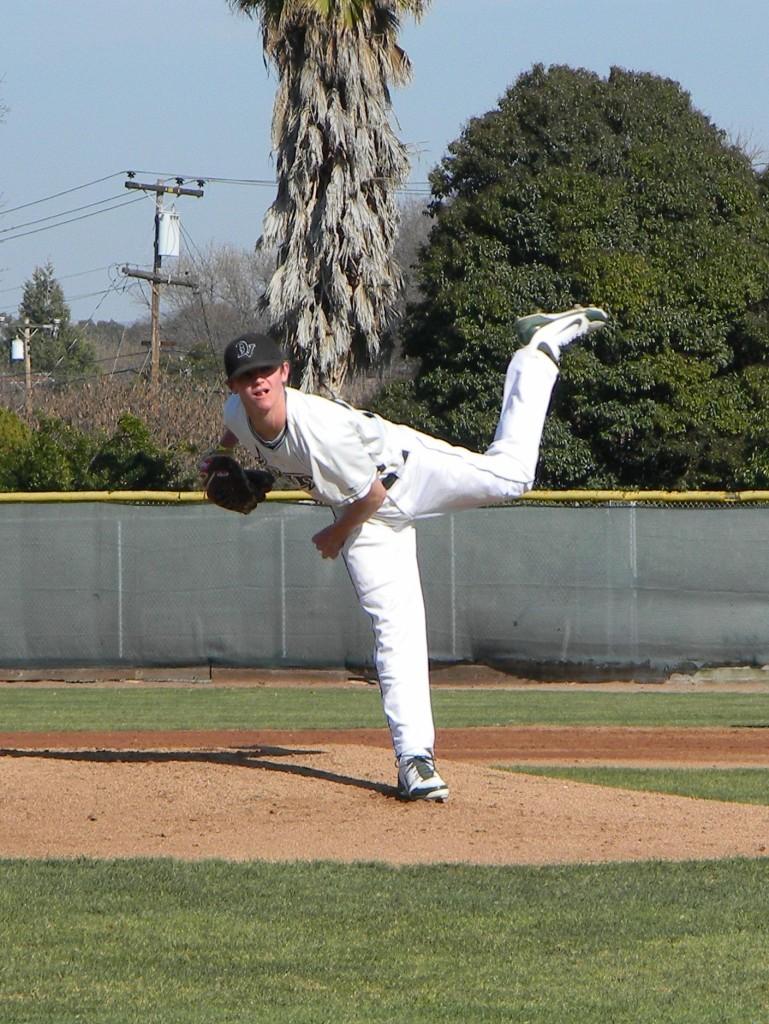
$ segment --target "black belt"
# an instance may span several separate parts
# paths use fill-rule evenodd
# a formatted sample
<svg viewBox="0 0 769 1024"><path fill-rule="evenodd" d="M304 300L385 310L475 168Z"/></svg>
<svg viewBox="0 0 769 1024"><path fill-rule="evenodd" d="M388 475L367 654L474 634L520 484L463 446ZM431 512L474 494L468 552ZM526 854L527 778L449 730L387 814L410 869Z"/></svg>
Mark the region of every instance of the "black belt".
<svg viewBox="0 0 769 1024"><path fill-rule="evenodd" d="M379 479L385 489L388 490L394 485L399 478L397 472L391 472ZM402 452L403 462L404 466L409 456L409 451L405 450ZM379 467L380 471L385 468L383 466Z"/></svg>

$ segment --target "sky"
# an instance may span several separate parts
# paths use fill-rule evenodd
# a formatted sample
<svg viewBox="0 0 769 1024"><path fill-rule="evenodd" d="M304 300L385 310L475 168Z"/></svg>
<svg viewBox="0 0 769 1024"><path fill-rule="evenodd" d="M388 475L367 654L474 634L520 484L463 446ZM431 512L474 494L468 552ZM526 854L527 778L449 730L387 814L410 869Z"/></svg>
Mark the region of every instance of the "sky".
<svg viewBox="0 0 769 1024"><path fill-rule="evenodd" d="M233 12L226 0L3 0L0 52L0 101L7 108L0 131L0 314L15 316L24 286L36 267L51 263L75 320L116 320L127 324L149 316L147 287L121 273L121 266L151 268L154 233L154 194L125 189L128 170L144 183L181 176L193 188L197 179L205 179L203 198L184 197L173 201L182 224L182 248L192 255L221 244L250 250L261 233L262 218L276 191L269 130L277 78L264 65L258 24ZM399 40L413 62L413 82L393 91L393 125L411 153L412 171L407 193L424 191L428 175L469 120L494 108L507 88L535 63L588 68L605 77L613 66L662 75L680 83L700 111L751 151L769 154L769 2L763 0L465 0L434 0L420 23L405 17ZM173 260L165 260L163 269L173 272Z"/></svg>

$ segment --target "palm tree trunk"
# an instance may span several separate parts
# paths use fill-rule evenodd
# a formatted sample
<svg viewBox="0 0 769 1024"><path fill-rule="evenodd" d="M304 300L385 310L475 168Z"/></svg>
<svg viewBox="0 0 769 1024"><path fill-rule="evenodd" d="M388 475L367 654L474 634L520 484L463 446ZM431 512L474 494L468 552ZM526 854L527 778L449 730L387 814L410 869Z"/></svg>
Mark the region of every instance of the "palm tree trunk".
<svg viewBox="0 0 769 1024"><path fill-rule="evenodd" d="M381 335L392 312L402 277L392 256L399 218L395 191L405 183L410 168L406 149L392 130L389 84L408 81L411 65L397 43L398 11L406 9L419 16L427 0L310 0L256 5L243 0L241 9L260 7L266 54L278 70L279 84L273 115L272 140L277 162L278 195L265 216L260 245L277 250L277 266L265 293L265 305L274 328L293 355L298 383L306 390L329 389L338 393L352 367L377 359Z"/></svg>

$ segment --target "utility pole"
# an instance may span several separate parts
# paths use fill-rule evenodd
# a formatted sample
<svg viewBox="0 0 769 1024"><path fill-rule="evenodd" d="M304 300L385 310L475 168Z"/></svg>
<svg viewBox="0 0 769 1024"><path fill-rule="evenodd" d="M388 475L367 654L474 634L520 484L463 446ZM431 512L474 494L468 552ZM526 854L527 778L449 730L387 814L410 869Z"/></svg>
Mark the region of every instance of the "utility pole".
<svg viewBox="0 0 769 1024"><path fill-rule="evenodd" d="M124 183L126 188L155 193L155 225L153 255L153 269L151 273L123 266L122 271L124 275L151 281L151 299L150 378L152 386L156 386L159 380L160 362L160 340L159 327L160 289L161 285L166 285L197 288L197 281L186 277L174 277L168 274L162 274L162 256L160 250L160 228L163 212L163 199L164 195L203 197L203 181L197 181L198 188L183 188L183 179L176 179L174 186L159 180L154 184L133 181L133 173L129 171L129 180Z"/></svg>
<svg viewBox="0 0 769 1024"><path fill-rule="evenodd" d="M57 337L61 321L55 317L51 323L41 324L31 324L29 318L25 317L23 323L23 335L22 339L25 386L25 410L27 417L31 418L33 411L32 392L31 341L33 336L40 330L46 330L51 332L52 337Z"/></svg>
<svg viewBox="0 0 769 1024"><path fill-rule="evenodd" d="M24 360L25 382L25 409L27 417L31 419L32 411L32 383L30 350L32 333L29 319L25 317L24 326Z"/></svg>

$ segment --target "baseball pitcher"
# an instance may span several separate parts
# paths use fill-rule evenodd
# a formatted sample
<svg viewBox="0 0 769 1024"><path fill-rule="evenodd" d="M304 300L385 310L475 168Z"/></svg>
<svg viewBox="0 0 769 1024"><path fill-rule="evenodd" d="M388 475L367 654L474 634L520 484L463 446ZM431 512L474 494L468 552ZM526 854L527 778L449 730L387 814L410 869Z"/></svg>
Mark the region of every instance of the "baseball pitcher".
<svg viewBox="0 0 769 1024"><path fill-rule="evenodd" d="M592 305L554 314L538 313L520 318L513 327L520 345L507 367L500 418L491 446L481 455L339 402L288 387L290 367L285 354L268 335L245 334L230 342L224 353L225 374L231 393L224 406L224 428L218 447L200 461L210 500L244 512L262 500L272 484L271 474L293 477L319 502L330 507L334 521L311 538L322 558L343 558L359 600L372 622L380 692L396 758L399 794L406 799L446 801L450 790L436 769L434 755L435 734L429 688L426 620L416 547L415 521L424 516L491 504L520 497L533 486L543 427L563 347L608 323L607 313ZM249 471L221 462L238 445L261 460L269 469L249 481Z"/></svg>

